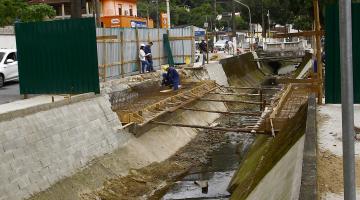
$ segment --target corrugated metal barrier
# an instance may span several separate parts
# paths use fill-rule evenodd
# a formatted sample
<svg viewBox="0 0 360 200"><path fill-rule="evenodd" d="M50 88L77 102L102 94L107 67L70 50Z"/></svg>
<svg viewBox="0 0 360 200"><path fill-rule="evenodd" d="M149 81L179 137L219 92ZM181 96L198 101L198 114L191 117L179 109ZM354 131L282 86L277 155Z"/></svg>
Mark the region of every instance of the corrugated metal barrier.
<svg viewBox="0 0 360 200"><path fill-rule="evenodd" d="M19 63L19 68L20 90L21 94L72 94L92 92L99 93L99 80L97 56L95 22L93 18L58 20L51 21L30 23L16 23L16 35L17 51Z"/></svg>
<svg viewBox="0 0 360 200"><path fill-rule="evenodd" d="M164 48L163 35L167 33L167 29L137 29L125 28L127 29L119 28L97 28L97 43L99 66L100 76L102 80L117 78L139 73L140 65L138 57L140 44L146 44L151 41L153 44L152 48L153 64L155 69L159 69L159 66L167 63L167 57ZM194 58L195 51L194 30L193 26L187 28L169 29L170 44L175 63L185 63L186 57Z"/></svg>
<svg viewBox="0 0 360 200"><path fill-rule="evenodd" d="M326 27L326 38L325 42L326 62L325 90L326 104L336 104L341 103L341 83L340 60L340 52L339 29L339 12L337 4L332 4L327 6L326 11L326 17L325 21ZM354 103L360 103L360 79L356 76L360 74L360 21L358 20L360 17L360 3L352 3L353 43L353 63L354 85Z"/></svg>

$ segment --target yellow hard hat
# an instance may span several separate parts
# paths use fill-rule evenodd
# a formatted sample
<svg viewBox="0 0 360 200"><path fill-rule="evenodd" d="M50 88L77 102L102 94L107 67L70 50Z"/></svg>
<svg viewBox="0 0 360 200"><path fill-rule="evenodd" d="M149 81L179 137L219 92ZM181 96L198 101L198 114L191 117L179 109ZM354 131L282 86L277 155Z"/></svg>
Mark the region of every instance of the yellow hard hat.
<svg viewBox="0 0 360 200"><path fill-rule="evenodd" d="M163 71L167 71L169 67L169 65L162 65L162 69Z"/></svg>

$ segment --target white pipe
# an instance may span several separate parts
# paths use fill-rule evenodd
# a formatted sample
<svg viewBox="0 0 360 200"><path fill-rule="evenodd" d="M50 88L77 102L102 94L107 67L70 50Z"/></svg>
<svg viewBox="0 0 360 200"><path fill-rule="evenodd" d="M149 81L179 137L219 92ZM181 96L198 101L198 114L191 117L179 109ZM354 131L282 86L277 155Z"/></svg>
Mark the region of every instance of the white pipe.
<svg viewBox="0 0 360 200"><path fill-rule="evenodd" d="M168 25L168 29L172 28L171 27L171 23L170 12L170 5L169 0L166 0L167 11Z"/></svg>

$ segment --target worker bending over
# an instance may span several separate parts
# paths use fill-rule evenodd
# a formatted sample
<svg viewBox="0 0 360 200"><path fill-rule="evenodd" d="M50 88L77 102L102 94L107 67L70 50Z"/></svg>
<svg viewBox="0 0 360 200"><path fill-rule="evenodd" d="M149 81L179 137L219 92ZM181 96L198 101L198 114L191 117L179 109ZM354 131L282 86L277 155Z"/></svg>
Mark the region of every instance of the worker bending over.
<svg viewBox="0 0 360 200"><path fill-rule="evenodd" d="M180 85L180 78L179 74L174 67L169 67L169 65L164 65L166 66L163 66L164 73L162 74L163 78L162 83L163 86L168 86L172 88L173 88L174 91L178 90Z"/></svg>

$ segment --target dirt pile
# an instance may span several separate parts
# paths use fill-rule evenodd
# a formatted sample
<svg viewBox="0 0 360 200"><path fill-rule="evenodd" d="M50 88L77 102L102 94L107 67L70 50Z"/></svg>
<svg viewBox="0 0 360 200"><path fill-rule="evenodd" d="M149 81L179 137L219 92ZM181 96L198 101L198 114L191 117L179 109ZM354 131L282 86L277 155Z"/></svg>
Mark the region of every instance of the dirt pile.
<svg viewBox="0 0 360 200"><path fill-rule="evenodd" d="M318 160L318 178L319 188L320 194L324 194L329 192L337 194L340 194L344 192L343 187L344 182L343 181L343 165L342 158L336 155L331 153L331 152L327 150L325 151L320 151L320 154ZM360 186L360 173L356 173L356 182L357 186ZM358 158L357 157L356 164L356 170L359 171L360 169L360 159Z"/></svg>
<svg viewBox="0 0 360 200"><path fill-rule="evenodd" d="M160 199L173 184L176 181L180 179L193 167L201 166L207 163L209 153L220 147L221 144L226 142L226 136L222 133L210 131L206 131L198 134L194 140L180 150L174 155L166 161L159 163L154 163L149 166L136 170L131 170L129 175L109 180L105 182L103 187L97 191L92 192L80 195L83 200L110 200L145 199Z"/></svg>

